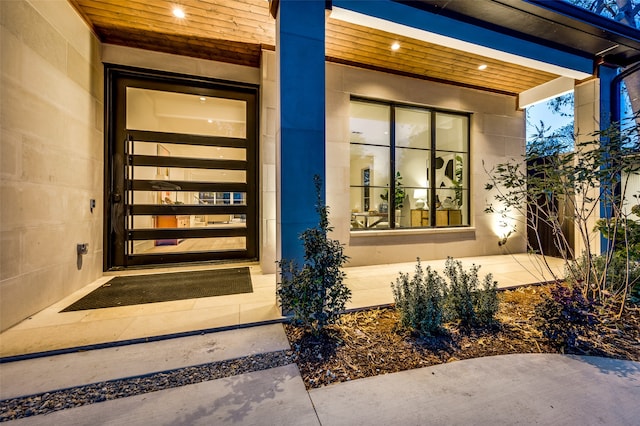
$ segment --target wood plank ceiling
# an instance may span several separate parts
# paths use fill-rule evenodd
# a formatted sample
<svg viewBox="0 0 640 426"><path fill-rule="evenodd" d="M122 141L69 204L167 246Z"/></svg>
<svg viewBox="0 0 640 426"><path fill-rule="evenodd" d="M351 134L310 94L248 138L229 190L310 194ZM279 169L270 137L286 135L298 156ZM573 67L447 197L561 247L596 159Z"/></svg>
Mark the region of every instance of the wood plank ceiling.
<svg viewBox="0 0 640 426"><path fill-rule="evenodd" d="M262 0L69 0L93 29L102 42L257 67L259 66L261 49L275 49L275 20L269 15L269 2ZM437 81L513 95L556 78L556 75L429 43L359 26L328 18L326 28L326 56L330 61ZM183 19L173 17L172 10L179 3L187 16ZM393 51L389 48L394 41L400 43L400 49ZM477 70L480 64L488 65L485 71Z"/></svg>

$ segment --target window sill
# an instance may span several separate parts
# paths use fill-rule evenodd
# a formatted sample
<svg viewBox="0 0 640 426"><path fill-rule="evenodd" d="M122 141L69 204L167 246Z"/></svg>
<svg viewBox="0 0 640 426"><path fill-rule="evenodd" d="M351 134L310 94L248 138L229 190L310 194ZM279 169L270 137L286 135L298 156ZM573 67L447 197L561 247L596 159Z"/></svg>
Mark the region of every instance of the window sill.
<svg viewBox="0 0 640 426"><path fill-rule="evenodd" d="M389 237L398 237L412 235L419 235L462 234L475 233L476 229L475 227L445 227L441 228L412 228L396 229L392 230L388 229L382 230L370 230L350 231L350 237L353 238L382 237L380 236Z"/></svg>

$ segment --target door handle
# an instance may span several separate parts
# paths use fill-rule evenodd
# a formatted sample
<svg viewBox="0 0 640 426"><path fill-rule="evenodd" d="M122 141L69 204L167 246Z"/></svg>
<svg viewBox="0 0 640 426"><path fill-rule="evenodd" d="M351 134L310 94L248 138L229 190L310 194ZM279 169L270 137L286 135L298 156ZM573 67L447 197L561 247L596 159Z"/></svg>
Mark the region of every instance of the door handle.
<svg viewBox="0 0 640 426"><path fill-rule="evenodd" d="M113 193L112 196L112 200L114 203L118 203L121 202L122 198L121 194L117 193Z"/></svg>

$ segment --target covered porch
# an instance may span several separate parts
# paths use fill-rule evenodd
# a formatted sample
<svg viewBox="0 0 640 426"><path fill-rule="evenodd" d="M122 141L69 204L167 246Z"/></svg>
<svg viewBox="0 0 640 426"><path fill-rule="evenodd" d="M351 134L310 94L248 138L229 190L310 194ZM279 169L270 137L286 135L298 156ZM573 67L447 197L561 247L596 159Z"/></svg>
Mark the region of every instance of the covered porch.
<svg viewBox="0 0 640 426"><path fill-rule="evenodd" d="M266 323L279 322L283 320L275 299L276 274L263 274L259 265L247 263L251 271L253 293L175 301L71 312L59 312L69 305L104 284L116 275L106 275L0 334L0 358L21 356L42 352L86 349L125 344L237 328ZM390 284L402 272L413 273L415 262L344 268L347 274L346 282L354 295L346 308L356 309L374 306L385 306L394 302ZM553 279L545 269L539 256L523 254L459 258L466 269L473 264L481 265L480 277L491 272L501 289L548 281ZM421 261L423 267L430 266L441 273L445 260ZM550 258L552 268L561 276L563 265L562 259ZM160 271L138 271L134 273L178 272L177 268L168 268ZM190 267L179 270L193 270L198 268Z"/></svg>

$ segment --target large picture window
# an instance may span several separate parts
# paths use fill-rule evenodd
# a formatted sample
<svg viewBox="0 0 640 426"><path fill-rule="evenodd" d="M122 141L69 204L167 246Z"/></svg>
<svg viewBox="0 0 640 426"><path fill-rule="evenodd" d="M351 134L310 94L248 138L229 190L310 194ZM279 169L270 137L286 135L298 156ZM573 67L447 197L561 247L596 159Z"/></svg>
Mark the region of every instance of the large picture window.
<svg viewBox="0 0 640 426"><path fill-rule="evenodd" d="M353 99L351 103L350 122L350 186L351 230L469 226L469 115L419 107L357 99Z"/></svg>

